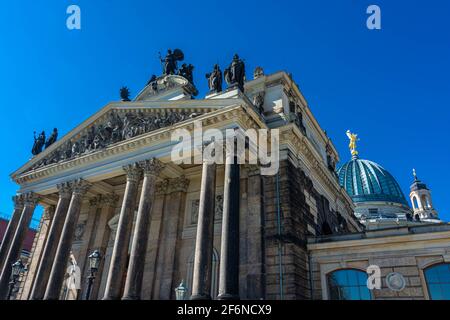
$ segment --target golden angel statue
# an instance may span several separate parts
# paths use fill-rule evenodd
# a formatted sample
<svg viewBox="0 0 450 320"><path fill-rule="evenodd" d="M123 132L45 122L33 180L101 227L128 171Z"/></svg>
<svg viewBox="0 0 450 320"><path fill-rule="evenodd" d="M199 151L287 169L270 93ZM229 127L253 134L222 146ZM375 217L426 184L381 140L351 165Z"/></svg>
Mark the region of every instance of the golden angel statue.
<svg viewBox="0 0 450 320"><path fill-rule="evenodd" d="M356 142L359 141L358 136L357 134L349 132L351 131L347 129L346 134L350 140L349 147L350 150L352 155L357 155L358 153L356 150Z"/></svg>

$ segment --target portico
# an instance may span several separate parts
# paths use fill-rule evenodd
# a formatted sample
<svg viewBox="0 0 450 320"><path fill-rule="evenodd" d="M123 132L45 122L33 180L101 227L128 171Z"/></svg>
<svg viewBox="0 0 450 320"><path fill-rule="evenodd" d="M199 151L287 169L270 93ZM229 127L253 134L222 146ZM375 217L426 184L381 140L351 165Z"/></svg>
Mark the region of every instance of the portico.
<svg viewBox="0 0 450 320"><path fill-rule="evenodd" d="M169 75L147 85L134 100L110 103L13 173L12 177L20 186L17 198L17 212L26 212L26 218L38 203L47 207L54 207L54 213L50 217L48 231L38 237L19 299L62 299L70 289L64 279L68 264L80 267L81 287L76 295L83 298L86 288L88 254L98 249L102 256L90 297L94 299L116 300L121 299L174 299L174 290L183 279L187 281L189 297L193 299L261 299L277 293L279 288L269 288L278 274L276 256L277 241L295 241L295 245L285 244L292 250L299 250L300 236L290 223L299 223L301 233L312 232L320 217L316 209L307 210L317 204L321 194L329 198L334 195L333 210L341 212L351 228L357 228L351 217L351 204L327 167L327 156L322 154L322 149L337 158L331 146L325 147L328 142L311 117L308 126L315 136L317 147L303 134L296 112L289 101L304 103L286 73L279 73L246 83L246 95L237 87L209 94L205 99L191 99L196 89L181 76ZM220 132L230 129L238 130L280 128L280 181L276 182L276 176L263 176L260 164L238 164L234 158L228 158L224 164L211 162L206 159L201 163L175 163L171 157L172 148L179 142L172 139L172 132L183 129L195 136L196 124L200 123L204 131L213 128ZM291 235L276 236L276 213L280 205L284 205L285 232ZM308 215L309 227L301 225L291 205L303 200L296 208ZM295 200L289 196L289 179L299 179L292 185L298 189ZM14 260L13 250L10 254L8 262ZM279 191L273 187L279 183Z"/></svg>

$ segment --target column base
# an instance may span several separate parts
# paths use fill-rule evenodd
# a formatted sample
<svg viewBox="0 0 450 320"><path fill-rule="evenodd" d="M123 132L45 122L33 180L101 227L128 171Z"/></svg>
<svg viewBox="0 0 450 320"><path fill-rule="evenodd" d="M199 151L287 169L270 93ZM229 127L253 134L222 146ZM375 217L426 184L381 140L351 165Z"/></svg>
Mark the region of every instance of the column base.
<svg viewBox="0 0 450 320"><path fill-rule="evenodd" d="M229 294L225 293L223 294L219 294L217 298L219 300L240 300L240 299L239 295Z"/></svg>
<svg viewBox="0 0 450 320"><path fill-rule="evenodd" d="M140 297L136 296L124 296L120 299L123 300L140 300Z"/></svg>
<svg viewBox="0 0 450 320"><path fill-rule="evenodd" d="M209 294L205 295L199 294L195 294L197 295L192 295L190 299L191 300L212 300L211 296Z"/></svg>

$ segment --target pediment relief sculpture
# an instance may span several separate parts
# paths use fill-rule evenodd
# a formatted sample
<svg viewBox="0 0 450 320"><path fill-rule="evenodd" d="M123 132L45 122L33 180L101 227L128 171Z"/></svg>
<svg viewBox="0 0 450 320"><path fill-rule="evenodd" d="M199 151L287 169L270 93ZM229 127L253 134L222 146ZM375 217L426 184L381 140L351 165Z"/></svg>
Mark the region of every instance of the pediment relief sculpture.
<svg viewBox="0 0 450 320"><path fill-rule="evenodd" d="M191 110L174 111L170 110L159 110L156 112L130 111L122 114L113 109L103 120L93 124L82 134L70 139L65 143L32 166L29 170L33 170L48 165L58 163L76 158L86 154L92 153L103 149L110 145L162 128L167 127L186 120L194 118L200 114Z"/></svg>

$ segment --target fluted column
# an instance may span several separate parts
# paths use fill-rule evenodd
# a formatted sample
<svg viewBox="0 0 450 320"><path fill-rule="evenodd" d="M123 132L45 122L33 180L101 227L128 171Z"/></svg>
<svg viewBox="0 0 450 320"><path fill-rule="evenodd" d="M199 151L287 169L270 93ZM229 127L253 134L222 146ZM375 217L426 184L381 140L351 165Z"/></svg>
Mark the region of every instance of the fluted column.
<svg viewBox="0 0 450 320"><path fill-rule="evenodd" d="M26 194L25 193L24 207L21 215L7 254L4 263L3 269L1 273L0 280L0 299L4 299L7 298L8 289L8 285L10 280L11 270L11 265L19 259L21 254L23 243L35 208L39 200L38 196L31 192Z"/></svg>
<svg viewBox="0 0 450 320"><path fill-rule="evenodd" d="M212 278L212 265L213 243L214 221L215 197L216 175L216 165L213 161L204 160L202 171L201 188L200 192L199 209L197 228L193 275L192 300L205 300L212 299L210 295Z"/></svg>
<svg viewBox="0 0 450 320"><path fill-rule="evenodd" d="M86 252L90 253L98 249L103 256L105 256L110 235L110 228L108 225L108 221L114 216L117 203L119 197L115 194L109 194L107 195L102 195L99 204L101 208L100 212L95 213L97 216L95 220L95 233L93 236L92 242L88 251ZM104 272L105 258L102 258L97 271L98 279L92 283L91 299L94 300L98 299L102 276ZM85 261L85 268L84 272L86 276L89 276L89 260L88 257ZM83 292L83 296L85 296L85 292Z"/></svg>
<svg viewBox="0 0 450 320"><path fill-rule="evenodd" d="M239 299L239 219L240 179L240 166L237 162L237 158L228 154L227 155L225 166L223 208L222 224L221 245L220 271L219 276L219 291L218 300L234 300Z"/></svg>
<svg viewBox="0 0 450 320"><path fill-rule="evenodd" d="M3 268L5 260L10 247L11 241L13 237L20 219L21 215L24 205L24 196L20 194L12 197L14 204L14 210L12 215L1 243L0 250L0 273Z"/></svg>
<svg viewBox="0 0 450 320"><path fill-rule="evenodd" d="M91 184L81 179L79 179L71 183L72 187L72 195L67 214L61 234L54 259L44 297L45 300L58 300L62 286L71 248L75 230L81 209L83 197L91 186Z"/></svg>
<svg viewBox="0 0 450 320"><path fill-rule="evenodd" d="M136 162L135 164L128 165L123 168L127 176L127 181L119 219L117 231L115 236L115 240L109 268L108 276L105 291L104 300L111 300L120 299L121 295L121 280L125 271L129 246L131 230L132 227L134 211L136 206L136 200L139 182L142 175L142 170Z"/></svg>
<svg viewBox="0 0 450 320"><path fill-rule="evenodd" d="M165 300L171 299L175 294L174 288L179 285L178 278L174 279L179 266L179 259L177 259L180 253L179 251L180 227L183 222L184 212L184 206L186 199L186 192L190 182L184 175L180 177L169 180L169 184L168 193L166 197L166 204L164 208L162 225L160 233L160 240L158 254L158 265L157 280L156 284L159 290L157 298Z"/></svg>
<svg viewBox="0 0 450 320"><path fill-rule="evenodd" d="M29 257L27 265L27 271L25 276L22 280L23 284L22 292L20 297L22 300L29 299L36 277L37 272L42 259L42 255L50 229L53 218L55 212L56 206L50 205L45 206L43 214L40 221L38 229L33 241L31 256Z"/></svg>
<svg viewBox="0 0 450 320"><path fill-rule="evenodd" d="M134 233L133 237L129 263L125 286L123 298L125 300L136 300L140 299L144 267L144 259L147 248L150 220L156 181L164 166L159 160L152 158L152 159L141 162L140 165L144 172L144 176L141 194Z"/></svg>
<svg viewBox="0 0 450 320"><path fill-rule="evenodd" d="M57 187L59 194L59 198L47 239L43 250L42 257L36 276L31 294L29 299L34 300L38 300L43 299L53 263L64 225L72 195L72 188L70 182L63 182L65 183L58 184Z"/></svg>

